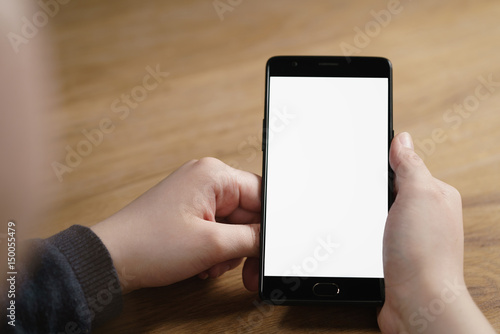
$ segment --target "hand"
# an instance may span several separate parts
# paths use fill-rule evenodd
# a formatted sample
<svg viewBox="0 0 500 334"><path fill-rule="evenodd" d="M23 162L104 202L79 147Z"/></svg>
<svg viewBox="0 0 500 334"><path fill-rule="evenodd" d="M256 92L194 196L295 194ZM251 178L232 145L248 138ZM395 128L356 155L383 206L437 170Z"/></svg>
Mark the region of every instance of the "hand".
<svg viewBox="0 0 500 334"><path fill-rule="evenodd" d="M196 275L203 278L220 276L225 272L238 266L245 257L253 257L247 261L253 265L244 267L243 274L244 283L253 290L257 288L254 280L256 268L255 264L259 251L260 209L260 186L261 180L259 176L232 168L213 158L204 158L198 161L189 161L165 179L116 214L91 228L101 239L109 251L125 292L145 287L152 287L168 285ZM247 276L252 278L248 283Z"/></svg>
<svg viewBox="0 0 500 334"><path fill-rule="evenodd" d="M390 163L396 175L396 184L397 196L389 212L385 230L383 255L386 292L386 301L378 316L378 323L383 333L421 333L425 331L435 333L448 333L494 332L471 298L464 283L463 272L463 261L464 243L461 198L456 189L432 177L421 158L414 151L410 134L402 133L393 139L390 152Z"/></svg>

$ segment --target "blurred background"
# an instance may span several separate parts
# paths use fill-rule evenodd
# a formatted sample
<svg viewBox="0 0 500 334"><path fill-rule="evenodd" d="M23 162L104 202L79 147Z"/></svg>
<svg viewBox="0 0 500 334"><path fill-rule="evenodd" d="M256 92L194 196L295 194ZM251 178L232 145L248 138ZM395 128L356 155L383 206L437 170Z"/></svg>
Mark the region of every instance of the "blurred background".
<svg viewBox="0 0 500 334"><path fill-rule="evenodd" d="M93 225L123 207L189 159L213 156L235 167L261 174L261 141L264 106L265 62L273 55L359 55L388 57L394 65L394 132L408 131L413 135L417 149L434 175L461 190L464 208L466 280L472 295L496 329L500 330L500 227L500 2L493 0L433 0L331 1L197 0L174 1L88 0L43 0L36 3L25 17L51 47L56 106L49 110L46 127L50 140L51 159L42 166L45 175L43 193L49 208L35 227L24 233L28 237L47 237L74 224ZM238 269L215 281L205 282L191 280L166 288L137 291L127 296L124 315L96 332L185 332L200 331L223 332L378 332L374 310L331 307L274 308L259 306L256 296L243 290ZM28 41L17 45L19 53L41 36L16 31ZM335 154L325 146L325 154Z"/></svg>

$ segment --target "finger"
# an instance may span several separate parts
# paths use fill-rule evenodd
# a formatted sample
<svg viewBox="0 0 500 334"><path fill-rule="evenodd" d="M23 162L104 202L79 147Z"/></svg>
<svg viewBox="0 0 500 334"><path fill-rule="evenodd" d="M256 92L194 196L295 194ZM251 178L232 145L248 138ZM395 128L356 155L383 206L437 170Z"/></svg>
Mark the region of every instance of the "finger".
<svg viewBox="0 0 500 334"><path fill-rule="evenodd" d="M261 209L261 177L253 173L247 172L232 168L235 175L236 181L239 186L239 203L241 208L254 212L260 213Z"/></svg>
<svg viewBox="0 0 500 334"><path fill-rule="evenodd" d="M258 290L259 267L259 258L248 257L245 262L242 273L242 277L244 285L246 289L253 292Z"/></svg>
<svg viewBox="0 0 500 334"><path fill-rule="evenodd" d="M390 164L396 175L396 187L398 192L402 185L408 182L423 182L425 178L427 178L431 176L423 161L415 152L413 148L413 143L410 135L406 132L396 135L391 144L390 155Z"/></svg>
<svg viewBox="0 0 500 334"><path fill-rule="evenodd" d="M225 217L216 217L216 220L219 222L237 224L259 224L261 219L260 213L250 211L240 208L236 208L229 216Z"/></svg>
<svg viewBox="0 0 500 334"><path fill-rule="evenodd" d="M252 173L232 168L233 167L226 166L227 173L218 173L219 180L216 180L220 185L214 188L216 199L216 216L227 216L233 212L236 208L241 208L245 210L258 213L261 208L261 177Z"/></svg>
<svg viewBox="0 0 500 334"><path fill-rule="evenodd" d="M185 173L197 186L197 193L189 195L200 202L199 207L209 208L211 212L198 212L201 216L206 217L207 220L211 220L215 217L226 217L234 210L239 207L252 212L260 212L260 190L261 180L260 176L247 172L235 169L214 158L201 158L203 159L190 161L174 173Z"/></svg>
<svg viewBox="0 0 500 334"><path fill-rule="evenodd" d="M259 253L260 224L254 224L238 225L230 224L212 223L211 228L215 234L216 232L218 245L217 250L218 254L215 254L215 258L216 262L220 262L234 258L257 257Z"/></svg>
<svg viewBox="0 0 500 334"><path fill-rule="evenodd" d="M224 273L237 267L240 265L243 259L241 258L237 258L235 259L231 259L215 265L210 268L202 273L201 272L198 276L202 278L210 277L211 278L216 278L224 274ZM199 276L203 274L203 273L206 275L201 276Z"/></svg>

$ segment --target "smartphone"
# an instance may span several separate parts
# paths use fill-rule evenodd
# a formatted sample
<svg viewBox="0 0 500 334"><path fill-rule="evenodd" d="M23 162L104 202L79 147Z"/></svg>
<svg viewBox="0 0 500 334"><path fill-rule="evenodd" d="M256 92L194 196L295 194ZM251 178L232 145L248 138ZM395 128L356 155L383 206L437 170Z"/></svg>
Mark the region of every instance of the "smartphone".
<svg viewBox="0 0 500 334"><path fill-rule="evenodd" d="M263 122L263 151L262 214L259 295L262 300L276 304L286 304L306 302L350 303L382 304L384 300L384 278L382 252L384 230L388 211L393 201L393 174L389 165L389 147L393 137L392 118L392 65L388 59L376 57L290 56L276 56L267 61L266 68L265 116Z"/></svg>

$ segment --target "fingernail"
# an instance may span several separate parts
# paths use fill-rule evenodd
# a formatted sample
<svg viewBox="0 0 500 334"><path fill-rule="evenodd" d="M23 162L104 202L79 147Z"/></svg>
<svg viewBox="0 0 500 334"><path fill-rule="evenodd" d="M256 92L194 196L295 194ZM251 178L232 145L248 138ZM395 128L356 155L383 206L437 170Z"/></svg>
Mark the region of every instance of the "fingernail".
<svg viewBox="0 0 500 334"><path fill-rule="evenodd" d="M412 149L414 148L412 139L410 134L406 132L404 132L400 134L399 139L400 142L404 147Z"/></svg>

